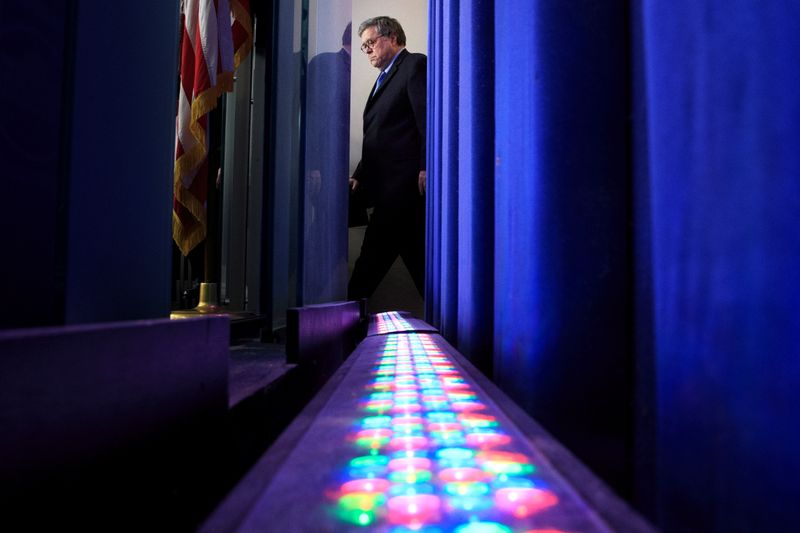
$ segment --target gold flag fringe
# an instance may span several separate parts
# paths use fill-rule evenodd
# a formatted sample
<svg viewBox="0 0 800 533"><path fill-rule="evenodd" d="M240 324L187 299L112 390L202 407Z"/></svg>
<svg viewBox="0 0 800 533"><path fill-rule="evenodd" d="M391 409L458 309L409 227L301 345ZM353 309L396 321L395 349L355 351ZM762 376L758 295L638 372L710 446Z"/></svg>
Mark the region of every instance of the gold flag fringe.
<svg viewBox="0 0 800 533"><path fill-rule="evenodd" d="M205 205L184 186L182 177L190 175L199 168L207 156L206 139L206 132L199 123L200 118L216 108L219 96L224 92L233 90L233 71L219 74L216 86L211 87L195 97L192 102L189 129L196 142L189 150L185 152L175 161L173 183L174 195L178 202L186 208L198 222L190 227L184 226L177 214L173 210L173 238L184 256L206 238L206 218ZM234 17L247 31L248 37L234 53L234 71L253 48L252 22L249 12L236 0L232 0L231 7Z"/></svg>

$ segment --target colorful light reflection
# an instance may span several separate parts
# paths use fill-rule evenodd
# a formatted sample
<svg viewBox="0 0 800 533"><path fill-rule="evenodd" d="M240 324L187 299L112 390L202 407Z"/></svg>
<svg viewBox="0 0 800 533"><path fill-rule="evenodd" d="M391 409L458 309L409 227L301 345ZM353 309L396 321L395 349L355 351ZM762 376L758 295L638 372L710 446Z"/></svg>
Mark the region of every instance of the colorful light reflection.
<svg viewBox="0 0 800 533"><path fill-rule="evenodd" d="M393 333L398 332L413 331L413 326L396 311L390 311L375 315L375 320L376 332L379 334Z"/></svg>
<svg viewBox="0 0 800 533"><path fill-rule="evenodd" d="M379 353L360 405L361 415L351 434L354 456L343 470L344 481L332 493L337 497L336 516L343 522L359 526L391 527L391 531L456 531L463 533L534 531L532 517L558 504L558 497L534 476L537 472L535 465L519 448L466 378L437 344L434 335L413 333L386 334L383 350ZM408 331L411 326L396 313L378 315L378 331Z"/></svg>

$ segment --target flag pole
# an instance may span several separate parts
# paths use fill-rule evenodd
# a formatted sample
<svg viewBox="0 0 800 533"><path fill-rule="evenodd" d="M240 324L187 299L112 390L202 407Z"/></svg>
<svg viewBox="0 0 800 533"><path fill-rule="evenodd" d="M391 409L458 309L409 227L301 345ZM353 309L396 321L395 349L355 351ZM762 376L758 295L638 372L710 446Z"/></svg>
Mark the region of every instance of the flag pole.
<svg viewBox="0 0 800 533"><path fill-rule="evenodd" d="M219 185L221 181L222 167L221 143L224 105L209 112L208 132L210 149L208 155L208 160L206 210L206 231L204 247L204 267L203 280L200 284L198 305L192 309L175 311L171 314L171 318L178 318L201 315L232 315L237 314L222 307L219 302L219 284L221 272L221 262L219 200Z"/></svg>
<svg viewBox="0 0 800 533"><path fill-rule="evenodd" d="M222 308L219 303L219 291L221 276L221 260L219 202L219 185L222 171L221 164L220 150L216 149L209 154L209 169L217 168L217 173L208 172L207 217L206 238L204 256L204 277L205 281L201 283L198 306L194 309L201 314L216 313L230 314L227 310ZM221 128L214 124L216 111L211 115L211 131L221 132Z"/></svg>

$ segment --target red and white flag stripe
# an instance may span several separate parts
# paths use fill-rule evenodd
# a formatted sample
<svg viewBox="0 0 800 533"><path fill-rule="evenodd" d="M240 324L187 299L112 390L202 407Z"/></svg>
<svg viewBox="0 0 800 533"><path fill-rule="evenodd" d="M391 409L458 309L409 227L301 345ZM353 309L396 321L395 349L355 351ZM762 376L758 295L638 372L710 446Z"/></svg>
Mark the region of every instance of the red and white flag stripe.
<svg viewBox="0 0 800 533"><path fill-rule="evenodd" d="M184 0L182 11L183 32L181 46L180 86L177 117L174 177L173 236L182 253L186 255L205 238L206 229L207 167L208 142L207 133L207 115L217 104L218 97L224 90L232 90L235 65L234 31L240 35L243 27L245 38L237 44L237 50L247 49L238 61L244 58L252 45L252 33L248 2L234 0L233 12L228 0Z"/></svg>

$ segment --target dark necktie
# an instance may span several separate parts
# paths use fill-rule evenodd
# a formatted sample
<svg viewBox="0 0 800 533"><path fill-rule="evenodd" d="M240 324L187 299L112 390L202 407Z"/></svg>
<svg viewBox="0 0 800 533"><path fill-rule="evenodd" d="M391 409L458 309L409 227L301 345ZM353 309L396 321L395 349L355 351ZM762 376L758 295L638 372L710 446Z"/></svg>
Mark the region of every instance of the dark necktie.
<svg viewBox="0 0 800 533"><path fill-rule="evenodd" d="M379 75L377 79L375 87L375 92L374 90L373 95L377 92L380 86L385 78L387 74L387 73L384 69Z"/></svg>

